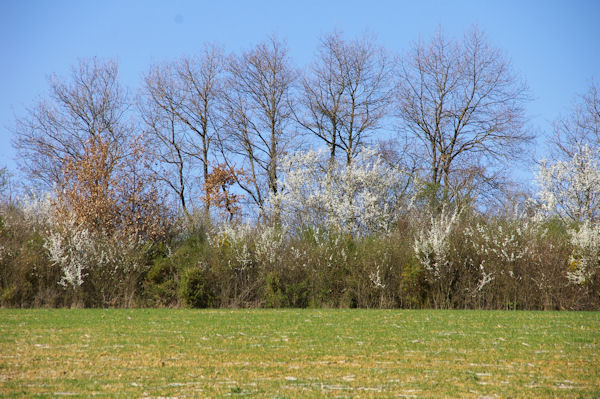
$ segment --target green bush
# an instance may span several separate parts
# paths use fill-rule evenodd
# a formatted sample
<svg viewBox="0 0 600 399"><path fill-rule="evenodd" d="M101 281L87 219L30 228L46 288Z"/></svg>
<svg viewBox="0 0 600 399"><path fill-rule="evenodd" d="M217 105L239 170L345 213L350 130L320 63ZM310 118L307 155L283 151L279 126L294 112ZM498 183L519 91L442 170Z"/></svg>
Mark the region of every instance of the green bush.
<svg viewBox="0 0 600 399"><path fill-rule="evenodd" d="M265 291L264 295L265 303L265 307L270 308L276 308L289 307L289 303L284 292L285 288L281 282L279 277L277 273L273 272L267 274L265 283L266 283Z"/></svg>
<svg viewBox="0 0 600 399"><path fill-rule="evenodd" d="M178 243L173 243L174 252L166 244L158 244L151 250L152 266L146 274L143 284L143 301L146 306L157 307L174 307L184 303L180 294L181 280L183 273L193 265L199 265L205 258L206 246L203 232L190 234L186 239Z"/></svg>
<svg viewBox="0 0 600 399"><path fill-rule="evenodd" d="M191 268L186 270L185 270L181 277L179 289L179 297L181 301L189 307L198 308L206 308L212 306L213 295L208 286L206 280L203 270L199 268Z"/></svg>
<svg viewBox="0 0 600 399"><path fill-rule="evenodd" d="M306 280L306 276L301 273L295 273L291 269L286 271L273 271L268 273L265 278L264 306L268 308L305 308L309 305L308 296L308 284Z"/></svg>
<svg viewBox="0 0 600 399"><path fill-rule="evenodd" d="M171 261L166 258L160 258L155 260L152 268L148 271L144 285L145 305L153 307L170 307L177 306L179 299L177 292L177 273Z"/></svg>

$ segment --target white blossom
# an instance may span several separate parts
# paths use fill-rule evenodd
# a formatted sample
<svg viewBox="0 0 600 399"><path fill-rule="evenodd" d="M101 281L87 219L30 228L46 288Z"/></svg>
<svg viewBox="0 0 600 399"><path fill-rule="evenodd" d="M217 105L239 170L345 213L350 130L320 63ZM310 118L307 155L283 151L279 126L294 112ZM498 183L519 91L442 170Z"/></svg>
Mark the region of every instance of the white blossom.
<svg viewBox="0 0 600 399"><path fill-rule="evenodd" d="M23 212L25 223L34 231L42 232L43 233L51 229L57 223L54 205L54 200L50 192L39 195L34 193L26 197L21 199L21 208Z"/></svg>
<svg viewBox="0 0 600 399"><path fill-rule="evenodd" d="M491 257L505 263L512 263L527 256L531 255L535 252L533 247L534 239L537 235L544 235L545 233L540 224L532 220L523 219L519 218L513 222L518 224L516 227L507 229L501 225L492 223L488 224L481 224L477 223L475 227L467 226L464 231L466 239L476 253L482 257Z"/></svg>
<svg viewBox="0 0 600 399"><path fill-rule="evenodd" d="M494 276L493 272L486 273L484 266L485 261L482 261L479 266L479 267L481 274L477 287L477 292L481 292L486 285L493 281L495 277Z"/></svg>
<svg viewBox="0 0 600 399"><path fill-rule="evenodd" d="M377 264L376 271L369 274L369 278L372 283L375 287L375 288L379 288L383 289L385 288L385 284L384 284L380 274L380 266L378 265Z"/></svg>
<svg viewBox="0 0 600 399"><path fill-rule="evenodd" d="M438 216L431 216L429 226L418 234L414 244L414 250L417 258L425 270L429 271L435 279L441 278L445 268L450 265L450 237L454 227L457 223L458 215L458 210L449 214L444 208Z"/></svg>
<svg viewBox="0 0 600 399"><path fill-rule="evenodd" d="M516 275L513 271L516 262L522 259L528 259L528 264L541 264L542 260L541 255L536 248L538 238L544 237L547 231L537 218L517 217L513 220L508 220L508 224L504 226L501 224L492 222L484 224L478 223L474 226L466 226L464 232L464 238L470 249L480 260L480 264L476 265L479 269L478 292L495 278L495 271L488 271L485 266L486 260L491 264L500 264L504 268L499 271L501 275L506 271L509 277L514 279Z"/></svg>
<svg viewBox="0 0 600 399"><path fill-rule="evenodd" d="M44 246L48 253L50 262L61 269L62 277L59 284L76 288L81 286L91 271L96 270L113 275L120 273L125 274L137 270L140 266L135 256L129 256L138 248L140 243L133 238L129 239L110 237L100 233L94 233L74 223L73 220L69 219L54 227L47 235L44 241Z"/></svg>
<svg viewBox="0 0 600 399"><path fill-rule="evenodd" d="M264 226L256 237L255 248L256 246L256 254L257 258L272 265L275 265L277 260L278 255L284 246L284 238L285 232L280 228L273 226Z"/></svg>
<svg viewBox="0 0 600 399"><path fill-rule="evenodd" d="M60 284L64 286L78 287L82 285L87 274L92 265L92 260L91 255L95 255L94 240L90 235L88 230L83 229L74 231L71 235L67 236L58 232L51 233L45 241L44 247L48 250L50 261L55 265L60 267L63 275Z"/></svg>
<svg viewBox="0 0 600 399"><path fill-rule="evenodd" d="M543 210L548 214L557 214L563 218L575 221L596 221L600 215L600 150L586 145L580 145L569 159L556 161L551 163L543 159L536 174L536 181L539 187L538 198Z"/></svg>
<svg viewBox="0 0 600 399"><path fill-rule="evenodd" d="M585 222L576 229L569 230L570 240L574 248L569 261L567 276L570 282L574 284L582 284L591 279L600 267L600 228L598 225Z"/></svg>
<svg viewBox="0 0 600 399"><path fill-rule="evenodd" d="M235 263L229 260L229 266L233 269L244 270L252 264L253 258L250 248L248 244L253 236L253 228L248 224L239 224L223 223L217 227L215 231L208 235L208 241L210 246L217 247L227 247L233 252Z"/></svg>
<svg viewBox="0 0 600 399"><path fill-rule="evenodd" d="M395 220L399 197L399 189L402 185L405 174L402 170L386 165L374 149L362 149L349 165L337 162L330 164L328 154L323 151L315 151L299 152L284 159L280 173L283 181L283 189L269 199L270 208L279 210L282 223L291 228L311 226L315 227L324 226L330 229L354 235L368 235L373 233L389 231Z"/></svg>

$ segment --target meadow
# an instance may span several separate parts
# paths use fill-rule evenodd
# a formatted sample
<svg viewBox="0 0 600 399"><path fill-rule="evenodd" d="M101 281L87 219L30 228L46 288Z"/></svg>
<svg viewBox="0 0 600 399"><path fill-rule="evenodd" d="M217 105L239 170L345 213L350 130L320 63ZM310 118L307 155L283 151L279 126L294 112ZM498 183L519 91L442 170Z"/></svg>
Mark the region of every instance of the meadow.
<svg viewBox="0 0 600 399"><path fill-rule="evenodd" d="M600 397L600 312L463 311L407 310L280 310L62 309L9 310L0 308L0 396L5 397L246 397L471 397L476 398L509 397Z"/></svg>

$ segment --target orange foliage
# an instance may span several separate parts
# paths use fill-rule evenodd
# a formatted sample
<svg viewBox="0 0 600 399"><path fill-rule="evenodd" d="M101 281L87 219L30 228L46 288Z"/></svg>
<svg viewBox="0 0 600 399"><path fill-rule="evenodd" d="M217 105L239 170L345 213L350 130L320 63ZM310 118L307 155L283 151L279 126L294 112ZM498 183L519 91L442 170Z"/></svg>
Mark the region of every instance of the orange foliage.
<svg viewBox="0 0 600 399"><path fill-rule="evenodd" d="M109 141L100 137L93 137L86 142L84 156L78 159L68 158L63 167L63 179L59 187L57 198L57 211L62 218L73 218L77 224L92 231L110 235L116 234L123 238L130 238L146 240L158 239L165 234L165 209L160 202L154 179L147 172L144 163L147 157L144 147L135 139L126 150L115 151L110 145Z"/></svg>
<svg viewBox="0 0 600 399"><path fill-rule="evenodd" d="M203 199L205 202L220 209L222 215L230 221L233 220L240 210L239 202L242 196L230 192L231 187L236 181L236 176L243 175L243 170L236 170L232 167L228 167L224 164L219 164L209 173L204 187L206 195Z"/></svg>

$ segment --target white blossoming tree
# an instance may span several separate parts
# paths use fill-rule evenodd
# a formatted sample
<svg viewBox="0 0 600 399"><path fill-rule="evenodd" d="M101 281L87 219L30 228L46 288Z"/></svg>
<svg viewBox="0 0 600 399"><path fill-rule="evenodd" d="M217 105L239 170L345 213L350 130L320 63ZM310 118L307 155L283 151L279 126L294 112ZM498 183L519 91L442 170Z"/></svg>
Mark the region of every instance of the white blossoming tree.
<svg viewBox="0 0 600 399"><path fill-rule="evenodd" d="M536 174L536 181L539 187L538 196L543 210L548 214L556 214L567 221L588 221L593 222L597 221L600 215L600 150L586 144L578 147L570 158L553 162L542 160Z"/></svg>
<svg viewBox="0 0 600 399"><path fill-rule="evenodd" d="M574 225L568 232L572 249L567 270L567 277L572 284L590 286L600 267L600 92L597 86L592 84L586 93L577 97L569 114L556 121L554 135L551 140L555 162L541 161L536 177L539 187L538 198L543 210L548 214L557 214L566 222Z"/></svg>
<svg viewBox="0 0 600 399"><path fill-rule="evenodd" d="M315 151L299 152L283 159L281 174L284 188L270 198L271 209L280 209L281 222L291 228L316 227L324 227L331 230L359 236L388 231L395 222L402 195L402 190L406 185L406 175L401 169L388 166L373 148L361 150L350 164L338 162L330 165L329 155L324 151Z"/></svg>

